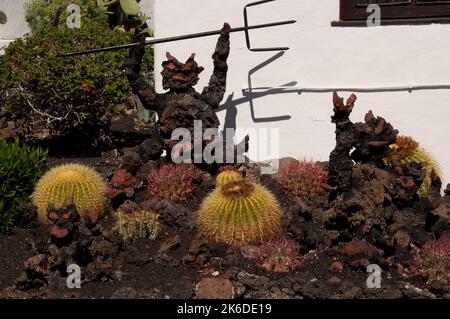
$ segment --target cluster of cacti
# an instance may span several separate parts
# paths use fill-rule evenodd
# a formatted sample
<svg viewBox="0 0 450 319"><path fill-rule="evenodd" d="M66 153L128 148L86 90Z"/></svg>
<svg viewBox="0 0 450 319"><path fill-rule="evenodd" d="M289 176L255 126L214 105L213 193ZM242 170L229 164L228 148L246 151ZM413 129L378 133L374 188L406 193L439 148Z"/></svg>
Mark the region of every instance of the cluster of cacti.
<svg viewBox="0 0 450 319"><path fill-rule="evenodd" d="M238 180L242 179L240 172L235 168L231 166L227 166L226 168L222 169L220 173L217 175L216 180L216 187L220 187L225 184L229 182Z"/></svg>
<svg viewBox="0 0 450 319"><path fill-rule="evenodd" d="M66 164L54 168L47 172L38 182L32 195L33 203L38 209L38 216L41 223L48 224L47 215L47 208L51 205L57 208L62 208L68 199L72 200L80 214L83 215L90 209L94 209L99 213L100 217L106 213L107 207L105 194L106 184L100 175L93 169L80 164Z"/></svg>
<svg viewBox="0 0 450 319"><path fill-rule="evenodd" d="M426 242L422 247L415 252L411 270L413 275L425 278L430 282L438 282L444 285L450 285L450 232L438 239Z"/></svg>
<svg viewBox="0 0 450 319"><path fill-rule="evenodd" d="M305 199L312 199L317 196L324 195L328 191L329 187L327 183L328 173L320 164L310 161L303 160L305 161L291 162L280 168L279 177L279 183L284 193L288 196L293 196Z"/></svg>
<svg viewBox="0 0 450 319"><path fill-rule="evenodd" d="M397 136L396 143L390 146L391 152L389 156L384 159L384 163L389 166L404 165L414 163L422 165L426 172L423 182L417 193L420 197L424 197L427 195L431 185L431 174L433 170L437 176L441 175L439 166L429 153L419 145L420 144L410 137L406 136Z"/></svg>
<svg viewBox="0 0 450 319"><path fill-rule="evenodd" d="M283 238L283 239L268 242L259 247L258 253L256 257L256 262L259 267L267 271L274 272L282 272L284 273L293 271L302 265L302 259L300 255L298 242L292 240L288 240Z"/></svg>
<svg viewBox="0 0 450 319"><path fill-rule="evenodd" d="M186 165L182 165L166 164L151 173L148 179L148 191L150 196L154 196L176 202L185 201L188 199L194 189L193 178L193 171Z"/></svg>
<svg viewBox="0 0 450 319"><path fill-rule="evenodd" d="M278 202L271 192L261 185L253 183L245 179L231 181L215 189L202 203L198 217L198 224L199 232L214 241L219 241L227 243L233 246L240 246L248 244L260 244L279 237L281 232L281 211Z"/></svg>
<svg viewBox="0 0 450 319"><path fill-rule="evenodd" d="M145 211L141 211L130 213L125 213L120 210L115 213L116 223L114 229L117 231L124 241L130 241L134 239L147 238L154 240L158 234L160 228L159 219L159 214L153 212Z"/></svg>

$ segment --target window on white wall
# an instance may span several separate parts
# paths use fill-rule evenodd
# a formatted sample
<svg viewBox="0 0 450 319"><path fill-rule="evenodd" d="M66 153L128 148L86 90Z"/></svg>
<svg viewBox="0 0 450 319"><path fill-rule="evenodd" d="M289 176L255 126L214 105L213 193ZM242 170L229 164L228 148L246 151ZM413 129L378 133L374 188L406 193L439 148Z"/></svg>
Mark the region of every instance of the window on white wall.
<svg viewBox="0 0 450 319"><path fill-rule="evenodd" d="M404 24L416 24L439 23L450 23L450 0L340 0L340 20L332 22L332 26L363 26L367 25L366 21L373 12L367 10L369 5L374 4L379 5L381 17L381 25Z"/></svg>

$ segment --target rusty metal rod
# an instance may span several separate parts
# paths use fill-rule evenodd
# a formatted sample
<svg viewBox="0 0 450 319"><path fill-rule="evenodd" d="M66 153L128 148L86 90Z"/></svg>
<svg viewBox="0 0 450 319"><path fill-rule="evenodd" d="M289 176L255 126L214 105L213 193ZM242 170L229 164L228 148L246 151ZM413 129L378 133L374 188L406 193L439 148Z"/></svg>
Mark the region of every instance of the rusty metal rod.
<svg viewBox="0 0 450 319"><path fill-rule="evenodd" d="M149 40L145 42L145 45L164 43L177 41L196 38L211 36L221 34L222 30L217 30L211 31L197 33L178 36L162 38ZM129 44L121 45L111 47L99 48L82 51L66 53L58 55L61 57L65 57L95 53L111 51L130 48L138 45L141 43L133 43ZM245 27L232 28L229 32L240 32L255 29L267 28L277 26L291 24L296 23L296 20L288 20L284 21L262 24Z"/></svg>

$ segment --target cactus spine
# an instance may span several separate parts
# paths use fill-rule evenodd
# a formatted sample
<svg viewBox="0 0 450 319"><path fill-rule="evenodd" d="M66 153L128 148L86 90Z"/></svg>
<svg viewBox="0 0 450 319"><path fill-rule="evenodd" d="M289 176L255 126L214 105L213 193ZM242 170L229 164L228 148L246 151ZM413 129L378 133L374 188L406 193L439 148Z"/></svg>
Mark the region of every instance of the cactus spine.
<svg viewBox="0 0 450 319"><path fill-rule="evenodd" d="M216 178L216 187L220 187L229 182L238 180L242 179L241 175L240 175L239 171L235 170L223 170Z"/></svg>

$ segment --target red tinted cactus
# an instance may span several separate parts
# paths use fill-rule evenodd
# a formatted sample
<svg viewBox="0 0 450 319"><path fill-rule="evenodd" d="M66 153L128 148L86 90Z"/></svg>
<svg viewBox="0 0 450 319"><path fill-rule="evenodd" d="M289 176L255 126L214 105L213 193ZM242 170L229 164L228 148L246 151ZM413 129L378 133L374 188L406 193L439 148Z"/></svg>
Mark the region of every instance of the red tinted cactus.
<svg viewBox="0 0 450 319"><path fill-rule="evenodd" d="M445 285L450 283L450 233L448 233L437 240L432 240L425 243L422 248L418 249L415 253L412 265L411 272L413 276L418 276L426 279L430 282L435 281Z"/></svg>
<svg viewBox="0 0 450 319"><path fill-rule="evenodd" d="M284 239L279 239L281 240L270 241L260 246L258 254L256 258L256 262L259 267L267 271L274 272L280 272L285 273L293 271L302 265L302 259L299 252L299 246L296 241Z"/></svg>
<svg viewBox="0 0 450 319"><path fill-rule="evenodd" d="M194 188L193 180L194 178L192 170L187 165L180 165L168 164L163 166L151 173L148 179L148 191L150 196L154 196L177 202L186 201L189 197Z"/></svg>
<svg viewBox="0 0 450 319"><path fill-rule="evenodd" d="M280 169L280 173L279 182L282 189L287 196L296 196L305 199L312 199L317 196L323 195L328 191L329 187L327 183L328 175L327 171L319 164L311 161L301 161L297 162L293 162L286 165Z"/></svg>

